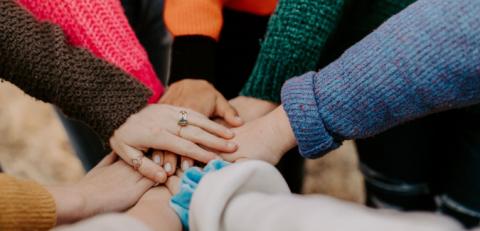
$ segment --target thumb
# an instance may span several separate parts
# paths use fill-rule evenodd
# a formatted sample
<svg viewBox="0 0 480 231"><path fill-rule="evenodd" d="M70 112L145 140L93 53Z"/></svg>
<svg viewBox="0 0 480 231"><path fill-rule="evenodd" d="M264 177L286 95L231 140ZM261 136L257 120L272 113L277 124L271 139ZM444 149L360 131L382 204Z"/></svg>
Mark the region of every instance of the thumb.
<svg viewBox="0 0 480 231"><path fill-rule="evenodd" d="M220 117L224 119L230 126L237 127L242 125L243 124L243 120L239 117L238 113L233 106L229 104L227 100L222 96L218 96L216 103L216 108L215 115Z"/></svg>

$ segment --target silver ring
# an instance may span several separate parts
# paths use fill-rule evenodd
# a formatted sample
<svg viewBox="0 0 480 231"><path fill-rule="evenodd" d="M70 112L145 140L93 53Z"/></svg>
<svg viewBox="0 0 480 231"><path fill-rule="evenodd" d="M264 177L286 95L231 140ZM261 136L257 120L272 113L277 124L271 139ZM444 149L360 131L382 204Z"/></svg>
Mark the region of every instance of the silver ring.
<svg viewBox="0 0 480 231"><path fill-rule="evenodd" d="M180 118L177 123L179 126L184 127L188 125L188 115L187 111L182 111L184 110L180 111Z"/></svg>
<svg viewBox="0 0 480 231"><path fill-rule="evenodd" d="M138 170L141 166L143 161L142 161L144 156L140 156L136 158L134 158L131 160L133 168L136 170Z"/></svg>

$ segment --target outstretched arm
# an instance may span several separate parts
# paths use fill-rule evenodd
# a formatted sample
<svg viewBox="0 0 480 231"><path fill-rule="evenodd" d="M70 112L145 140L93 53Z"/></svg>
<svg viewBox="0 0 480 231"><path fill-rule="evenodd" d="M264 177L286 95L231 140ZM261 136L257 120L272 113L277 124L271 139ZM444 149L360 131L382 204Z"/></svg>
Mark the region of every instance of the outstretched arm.
<svg viewBox="0 0 480 231"><path fill-rule="evenodd" d="M319 72L310 72L289 81L284 86L282 92L282 102L294 132L302 154L310 158L317 157L339 146L343 140L368 137L386 130L403 122L437 112L467 106L480 102L480 15L480 2L473 0L420 0L390 19L371 34L348 50L337 60Z"/></svg>
<svg viewBox="0 0 480 231"><path fill-rule="evenodd" d="M138 111L146 105L151 93L145 86L114 66L91 55L88 51L68 45L61 29L53 24L39 22L25 10L12 0L0 0L0 25L2 33L0 33L0 77L14 84L33 97L57 105L67 115L80 120L88 124L106 140L112 135L114 130L124 123L128 117Z"/></svg>

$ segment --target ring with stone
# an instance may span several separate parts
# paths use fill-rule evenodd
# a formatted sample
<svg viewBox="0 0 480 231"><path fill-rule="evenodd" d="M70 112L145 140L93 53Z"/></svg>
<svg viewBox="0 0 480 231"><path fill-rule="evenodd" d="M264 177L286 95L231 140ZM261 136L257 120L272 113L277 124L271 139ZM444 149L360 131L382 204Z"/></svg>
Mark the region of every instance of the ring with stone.
<svg viewBox="0 0 480 231"><path fill-rule="evenodd" d="M180 118L177 123L179 126L184 127L188 125L188 119L187 121L188 115L186 111L180 111Z"/></svg>
<svg viewBox="0 0 480 231"><path fill-rule="evenodd" d="M138 156L140 157L134 158L131 160L133 168L136 170L137 170L141 167L142 163L143 156Z"/></svg>

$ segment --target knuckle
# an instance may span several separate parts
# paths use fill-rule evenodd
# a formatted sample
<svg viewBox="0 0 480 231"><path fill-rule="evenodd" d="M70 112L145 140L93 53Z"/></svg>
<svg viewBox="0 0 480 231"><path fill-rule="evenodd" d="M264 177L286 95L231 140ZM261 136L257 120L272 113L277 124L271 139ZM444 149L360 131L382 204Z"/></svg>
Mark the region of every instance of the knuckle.
<svg viewBox="0 0 480 231"><path fill-rule="evenodd" d="M192 135L192 136L200 138L198 137L204 137L204 133L202 129L196 127L190 126L191 127L191 131L190 131Z"/></svg>
<svg viewBox="0 0 480 231"><path fill-rule="evenodd" d="M159 136L162 135L162 134L164 130L162 127L157 126L153 126L149 128L151 135L155 136Z"/></svg>

